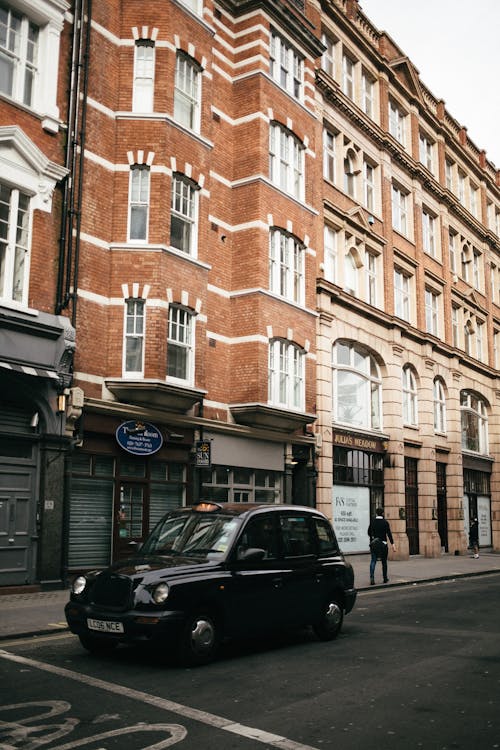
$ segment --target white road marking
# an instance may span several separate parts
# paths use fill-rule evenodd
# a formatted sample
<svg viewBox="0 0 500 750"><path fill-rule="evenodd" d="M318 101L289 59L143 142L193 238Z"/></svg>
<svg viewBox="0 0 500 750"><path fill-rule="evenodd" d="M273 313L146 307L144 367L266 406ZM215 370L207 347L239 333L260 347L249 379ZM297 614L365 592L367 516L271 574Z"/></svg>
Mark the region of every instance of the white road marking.
<svg viewBox="0 0 500 750"><path fill-rule="evenodd" d="M38 669L118 695L122 697L139 701L201 723L283 750L319 750L312 746L295 742L284 737L231 721L222 717L152 695L147 693L104 681L104 680L75 672L71 670L0 650L0 658Z"/></svg>

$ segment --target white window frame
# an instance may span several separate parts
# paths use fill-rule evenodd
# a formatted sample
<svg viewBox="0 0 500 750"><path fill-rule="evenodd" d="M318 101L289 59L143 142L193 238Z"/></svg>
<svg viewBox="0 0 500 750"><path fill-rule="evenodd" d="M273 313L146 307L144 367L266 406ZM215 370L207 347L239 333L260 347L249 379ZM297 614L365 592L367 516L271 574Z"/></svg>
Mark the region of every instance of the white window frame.
<svg viewBox="0 0 500 750"><path fill-rule="evenodd" d="M194 369L195 315L181 305L169 304L167 347L167 381L173 383L186 384L192 386L194 382ZM175 375L169 374L169 358L176 349L180 351L185 361L184 376Z"/></svg>
<svg viewBox="0 0 500 750"><path fill-rule="evenodd" d="M352 342L339 340L335 342L332 348L332 387L333 421L338 424L346 424L360 428L376 430L382 430L382 380L378 366L372 354L357 344Z"/></svg>
<svg viewBox="0 0 500 750"><path fill-rule="evenodd" d="M271 182L282 190L300 200L304 200L304 146L294 134L283 126L277 123L271 123L270 128L269 150L270 160L270 176Z"/></svg>
<svg viewBox="0 0 500 750"><path fill-rule="evenodd" d="M378 256L374 253L366 250L365 257L365 269L366 291L365 298L368 303L373 306L378 306L378 274L377 270L378 264Z"/></svg>
<svg viewBox="0 0 500 750"><path fill-rule="evenodd" d="M128 238L128 242L148 242L149 222L150 192L150 170L148 166L144 164L135 164L130 167L129 185ZM144 232L139 233L136 227L134 219L135 215L143 217Z"/></svg>
<svg viewBox="0 0 500 750"><path fill-rule="evenodd" d="M375 213L376 207L376 182L375 178L376 172L376 167L375 167L365 159L363 162L363 198L365 207L370 211Z"/></svg>
<svg viewBox="0 0 500 750"><path fill-rule="evenodd" d="M447 428L446 397L444 386L440 377L434 379L433 385L434 407L434 432L437 434L447 434Z"/></svg>
<svg viewBox="0 0 500 750"><path fill-rule="evenodd" d="M395 315L400 318L409 322L411 315L411 276L405 271L396 267L394 270L394 305Z"/></svg>
<svg viewBox="0 0 500 750"><path fill-rule="evenodd" d="M300 347L284 339L272 339L269 343L269 360L268 371L269 375L268 386L268 394L269 404L291 410L304 411L305 405L305 353Z"/></svg>
<svg viewBox="0 0 500 750"><path fill-rule="evenodd" d="M478 187L471 184L469 189L470 201L470 212L475 218L479 218L480 195L480 191Z"/></svg>
<svg viewBox="0 0 500 750"><path fill-rule="evenodd" d="M330 182L334 183L336 174L336 143L337 137L335 133L327 127L323 127L323 177Z"/></svg>
<svg viewBox="0 0 500 750"><path fill-rule="evenodd" d="M277 32L272 29L270 40L270 73L271 77L279 86L293 97L300 101L303 99L304 77L304 62L303 58L295 48Z"/></svg>
<svg viewBox="0 0 500 750"><path fill-rule="evenodd" d="M356 63L348 53L344 53L342 57L342 91L347 97L354 101L355 97L355 79Z"/></svg>
<svg viewBox="0 0 500 750"><path fill-rule="evenodd" d="M170 219L171 223L170 242L170 246L192 257L197 257L198 231L198 190L193 182L188 178L178 173L173 173L172 178ZM173 237L172 228L175 225L181 229L182 239L180 243L180 247L172 242Z"/></svg>
<svg viewBox="0 0 500 750"><path fill-rule="evenodd" d="M454 172L455 164L447 158L445 160L445 184L447 189L451 192L453 192L454 184Z"/></svg>
<svg viewBox="0 0 500 750"><path fill-rule="evenodd" d="M435 216L425 209L422 210L422 242L424 251L432 257L436 259L436 227L437 221Z"/></svg>
<svg viewBox="0 0 500 750"><path fill-rule="evenodd" d="M133 100L132 109L135 112L150 113L154 111L154 92L155 70L155 45L153 41L149 39L139 39L135 41L134 60Z"/></svg>
<svg viewBox="0 0 500 750"><path fill-rule="evenodd" d="M333 78L335 78L336 68L336 49L337 41L329 34L323 31L322 36L322 42L326 49L323 52L321 60L321 69Z"/></svg>
<svg viewBox="0 0 500 750"><path fill-rule="evenodd" d="M201 16L202 12L202 0L178 0L196 15Z"/></svg>
<svg viewBox="0 0 500 750"><path fill-rule="evenodd" d="M474 352L474 348L473 345L474 341L475 327L472 318L470 318L465 322L464 329L464 349L465 353L469 356L473 356Z"/></svg>
<svg viewBox="0 0 500 750"><path fill-rule="evenodd" d="M494 362L494 366L496 369L500 369L500 330L494 330L493 335L493 346Z"/></svg>
<svg viewBox="0 0 500 750"><path fill-rule="evenodd" d="M21 305L26 305L28 300L28 294L32 224L32 209L29 195L15 187L0 182L0 301L12 302Z"/></svg>
<svg viewBox="0 0 500 750"><path fill-rule="evenodd" d="M23 23L32 23L38 27L38 55L32 102L28 105L23 102L24 96L17 87L10 97L6 92L0 93L0 98L6 98L18 102L22 106L36 112L40 117L42 127L49 132L54 133L58 132L60 125L60 114L57 102L60 44L61 33L65 22L65 12L69 7L69 3L52 0L9 0L8 5L10 10L23 17ZM26 45L24 45L24 53L21 49L23 55L26 51ZM19 65L24 66L25 62L21 61Z"/></svg>
<svg viewBox="0 0 500 750"><path fill-rule="evenodd" d="M449 240L449 252L450 270L452 274L456 274L457 272L456 240L457 234L450 229L448 234Z"/></svg>
<svg viewBox="0 0 500 750"><path fill-rule="evenodd" d="M413 369L410 365L406 365L402 371L402 386L403 408L403 422L405 426L418 427L418 394L417 383Z"/></svg>
<svg viewBox="0 0 500 750"><path fill-rule="evenodd" d="M49 160L34 142L30 140L18 125L0 125L0 178L2 185L14 195L9 194L9 216L6 222L4 213L4 229L2 233L3 244L7 246L7 255L4 276L10 290L14 282L16 264L15 259L15 245L21 244L23 248L22 257L18 254L18 270L22 264L23 276L21 299L16 301L10 291L5 297L5 289L1 290L3 306L18 308L28 307L33 212L37 210L44 213L50 213L52 209L52 197L57 182L63 179L67 174L68 170L62 166ZM18 243L17 227L19 201L20 195L29 198L28 214L24 216L23 233L22 242ZM22 197L21 204L26 201Z"/></svg>
<svg viewBox="0 0 500 750"><path fill-rule="evenodd" d="M485 360L485 338L484 334L485 328L485 322L477 318L476 319L476 329L475 333L476 345L476 357L479 361L484 362Z"/></svg>
<svg viewBox="0 0 500 750"><path fill-rule="evenodd" d="M439 336L439 294L432 289L426 288L425 291L425 310L426 332L437 337Z"/></svg>
<svg viewBox="0 0 500 750"><path fill-rule="evenodd" d="M393 184L391 193L392 203L392 225L395 230L407 237L409 236L409 215L408 200L409 194L401 188Z"/></svg>
<svg viewBox="0 0 500 750"><path fill-rule="evenodd" d="M457 172L457 197L460 203L465 207L466 180L466 176L464 172L459 168Z"/></svg>
<svg viewBox="0 0 500 750"><path fill-rule="evenodd" d="M468 391L462 391L460 395L462 446L463 451L484 455L488 455L488 417L486 404L483 399ZM474 420L473 432L477 437L477 446L472 446L469 444L467 435L468 427L467 423L471 424Z"/></svg>
<svg viewBox="0 0 500 750"><path fill-rule="evenodd" d="M419 157L420 161L430 172L434 172L435 166L435 142L430 139L425 133L419 133Z"/></svg>
<svg viewBox="0 0 500 750"><path fill-rule="evenodd" d="M451 317L452 329L452 344L454 348L460 348L461 341L460 338L460 327L461 309L455 305L452 305L452 313Z"/></svg>
<svg viewBox="0 0 500 750"><path fill-rule="evenodd" d="M304 305L305 287L305 273L304 269L305 257L305 249L303 244L294 236L282 230L275 228L270 231L269 238L269 280L270 290L274 293L300 305Z"/></svg>
<svg viewBox="0 0 500 750"><path fill-rule="evenodd" d="M125 300L124 309L124 322L123 371L124 376L133 377L143 377L144 373L145 340L146 320L146 301L142 298L129 298ZM137 355L133 350L139 347L140 368L128 368L129 355L136 359Z"/></svg>
<svg viewBox="0 0 500 750"><path fill-rule="evenodd" d="M328 225L324 225L324 278L332 283L337 283L337 266L338 248L339 232Z"/></svg>
<svg viewBox="0 0 500 750"><path fill-rule="evenodd" d="M352 295L356 296L358 292L358 266L355 249L351 249L344 255L344 280L343 287L344 291Z"/></svg>
<svg viewBox="0 0 500 750"><path fill-rule="evenodd" d="M174 119L180 124L190 130L196 132L200 132L201 103L201 69L198 63L186 53L181 50L177 50L176 59L174 94Z"/></svg>
<svg viewBox="0 0 500 750"><path fill-rule="evenodd" d="M389 132L404 148L406 144L406 115L404 112L394 100L390 99L389 102Z"/></svg>
<svg viewBox="0 0 500 750"><path fill-rule="evenodd" d="M362 108L366 115L367 115L372 119L374 119L375 109L375 81L371 75L364 70L362 73L362 85L361 98Z"/></svg>
<svg viewBox="0 0 500 750"><path fill-rule="evenodd" d="M482 271L482 254L475 248L473 248L472 255L472 266L473 284L475 288L481 291L483 287L482 280L483 276Z"/></svg>
<svg viewBox="0 0 500 750"><path fill-rule="evenodd" d="M356 177L357 171L356 166L357 156L355 152L352 148L348 148L345 153L343 164L344 191L350 198L356 199Z"/></svg>

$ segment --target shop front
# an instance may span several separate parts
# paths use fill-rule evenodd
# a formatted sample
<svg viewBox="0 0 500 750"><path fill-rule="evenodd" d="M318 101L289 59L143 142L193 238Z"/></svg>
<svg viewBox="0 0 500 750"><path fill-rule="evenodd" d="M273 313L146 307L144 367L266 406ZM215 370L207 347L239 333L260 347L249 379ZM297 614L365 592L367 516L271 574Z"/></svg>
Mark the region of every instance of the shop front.
<svg viewBox="0 0 500 750"><path fill-rule="evenodd" d="M383 480L384 476L383 465L385 446L382 440L355 433L335 432L333 436L333 468L332 513L333 523L339 543L344 552L352 553L365 552L368 548L367 529L376 507L383 506L384 494Z"/></svg>
<svg viewBox="0 0 500 750"><path fill-rule="evenodd" d="M67 534L68 538L66 568L70 574L84 569L105 567L113 561L131 555L166 512L191 502L193 433L191 429L173 429L159 421L154 423L133 419L124 419L87 414L85 418L81 446L75 449L70 461L69 474L69 509Z"/></svg>
<svg viewBox="0 0 500 750"><path fill-rule="evenodd" d="M492 543L491 498L490 480L492 467L490 462L464 456L463 465L464 499L463 498L464 511L463 515L464 521L464 532L468 540L470 524L473 518L477 518L479 525L479 547L490 547Z"/></svg>

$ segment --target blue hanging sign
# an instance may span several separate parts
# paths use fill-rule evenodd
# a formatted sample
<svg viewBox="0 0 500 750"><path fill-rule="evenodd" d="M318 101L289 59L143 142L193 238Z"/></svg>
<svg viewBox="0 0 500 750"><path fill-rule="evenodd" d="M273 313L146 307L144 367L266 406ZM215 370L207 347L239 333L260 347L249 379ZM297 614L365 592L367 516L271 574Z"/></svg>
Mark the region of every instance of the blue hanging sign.
<svg viewBox="0 0 500 750"><path fill-rule="evenodd" d="M139 421L128 421L121 424L116 431L116 438L119 445L128 452L135 455L150 455L155 453L162 447L163 441L163 437L160 431L157 427L150 423Z"/></svg>

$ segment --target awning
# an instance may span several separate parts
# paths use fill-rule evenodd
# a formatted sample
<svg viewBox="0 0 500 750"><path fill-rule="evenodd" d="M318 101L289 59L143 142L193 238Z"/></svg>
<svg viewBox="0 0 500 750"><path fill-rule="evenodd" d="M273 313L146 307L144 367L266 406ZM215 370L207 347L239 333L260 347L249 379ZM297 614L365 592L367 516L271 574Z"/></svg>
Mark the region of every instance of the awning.
<svg viewBox="0 0 500 750"><path fill-rule="evenodd" d="M59 375L55 371L39 367L15 364L7 362L0 361L0 367L9 371L27 375L53 379L58 381Z"/></svg>

